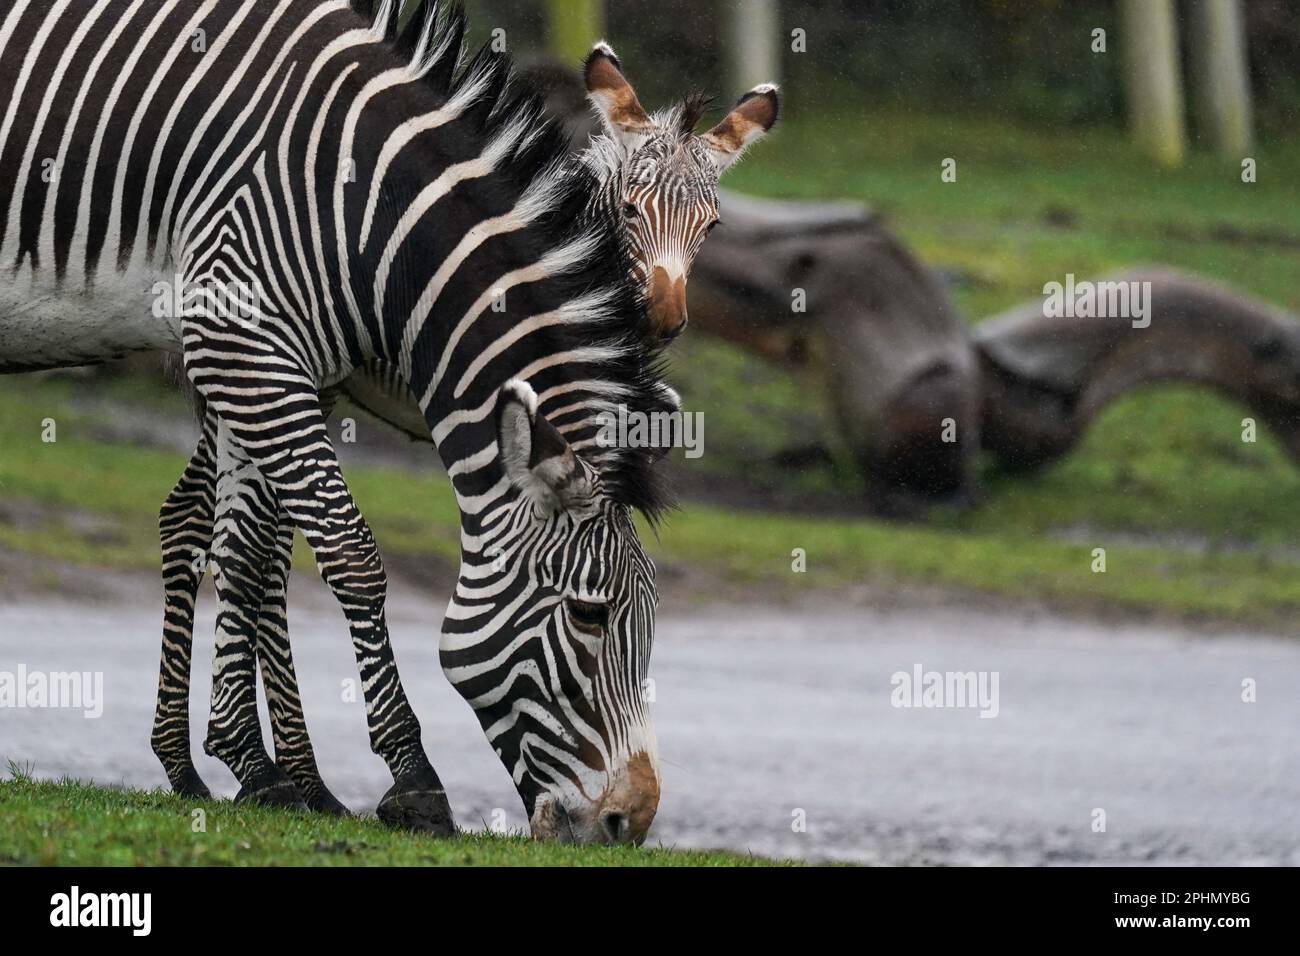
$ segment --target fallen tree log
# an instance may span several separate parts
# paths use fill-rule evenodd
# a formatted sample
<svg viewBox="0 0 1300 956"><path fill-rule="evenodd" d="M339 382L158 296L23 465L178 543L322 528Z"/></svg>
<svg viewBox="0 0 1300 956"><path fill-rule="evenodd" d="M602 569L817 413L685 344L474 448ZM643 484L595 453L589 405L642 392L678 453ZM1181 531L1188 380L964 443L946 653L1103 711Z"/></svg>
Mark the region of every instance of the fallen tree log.
<svg viewBox="0 0 1300 956"><path fill-rule="evenodd" d="M843 445L860 466L876 503L892 511L899 493L935 498L965 495L971 489L979 429L979 367L967 329L938 278L906 250L878 219L856 204L788 202L752 199L723 191L721 215L724 225L714 232L696 260L689 287L691 322L696 328L732 341L766 358L808 368L827 391Z"/></svg>
<svg viewBox="0 0 1300 956"><path fill-rule="evenodd" d="M960 318L941 282L870 214L838 204L801 204L756 200L727 194L723 199L724 222L701 252L690 284L692 319L697 329L721 336L766 358L805 368L828 388L843 442L863 469L875 505L893 513L927 501L971 498L976 453L986 449L1008 467L1032 470L1071 451L1105 404L1134 389L1164 381L1201 384L1241 403L1300 461L1300 320L1284 311L1191 274L1160 266L1136 268L1091 282L1141 286L1147 315L1136 322L1132 315L1048 315L1042 296L971 327ZM791 312L791 294L803 290L807 312Z"/></svg>
<svg viewBox="0 0 1300 956"><path fill-rule="evenodd" d="M1207 386L1243 404L1274 432L1292 456L1300 461L1300 321L1288 313L1195 276L1164 267L1135 268L1098 282L1148 283L1149 325L1137 328L1128 317L1045 317L1042 300L1026 303L976 326L973 339L980 358L983 405L982 445L1011 467L1036 468L1072 450L1099 411L1113 399L1135 388L1159 382L1189 382Z"/></svg>

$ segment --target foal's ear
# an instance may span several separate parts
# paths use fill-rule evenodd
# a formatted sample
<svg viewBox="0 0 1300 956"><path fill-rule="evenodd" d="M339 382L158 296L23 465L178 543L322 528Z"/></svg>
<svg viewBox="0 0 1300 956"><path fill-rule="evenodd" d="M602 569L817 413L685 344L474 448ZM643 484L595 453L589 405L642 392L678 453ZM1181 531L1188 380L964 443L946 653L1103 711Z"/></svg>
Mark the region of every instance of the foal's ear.
<svg viewBox="0 0 1300 956"><path fill-rule="evenodd" d="M702 136L718 169L720 174L738 160L750 143L764 135L777 121L779 110L778 89L775 84L760 84L742 96L730 112L711 130Z"/></svg>
<svg viewBox="0 0 1300 956"><path fill-rule="evenodd" d="M499 449L504 470L510 481L532 500L543 513L552 514L560 510L582 511L592 506L594 493L590 479L571 447L555 427L539 412L537 395L526 382L515 379L507 382L499 393L496 410Z"/></svg>
<svg viewBox="0 0 1300 956"><path fill-rule="evenodd" d="M600 115L607 132L621 143L628 145L653 127L652 122L639 102L635 92L623 74L620 63L612 48L603 40L596 43L584 63L584 79L589 98Z"/></svg>

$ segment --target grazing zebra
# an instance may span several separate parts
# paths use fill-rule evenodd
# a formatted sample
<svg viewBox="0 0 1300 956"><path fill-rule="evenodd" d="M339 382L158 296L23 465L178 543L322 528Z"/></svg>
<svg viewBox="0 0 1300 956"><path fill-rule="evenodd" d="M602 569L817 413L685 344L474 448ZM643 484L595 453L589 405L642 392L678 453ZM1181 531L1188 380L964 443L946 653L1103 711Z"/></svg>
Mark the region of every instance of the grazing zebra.
<svg viewBox="0 0 1300 956"><path fill-rule="evenodd" d="M644 111L610 46L598 42L584 64L584 80L605 130L571 161L592 172L596 185L584 214L593 221L603 216L621 217L635 281L646 290L657 335L674 338L686 325L684 286L693 259L708 232L717 224L717 185L734 152L715 162L707 138L693 132L705 100L695 95L676 108L649 115ZM193 767L190 751L188 703L194 609L198 588L213 538L213 528L225 520L226 513L256 510L257 502L243 500L237 487L228 487L217 510L216 420L206 415L200 443L160 515L166 601L158 698L152 743L176 792L201 797L211 795ZM306 727L287 634L286 586L291 562L292 525L282 513L277 516L277 543L267 570L262 606L253 613L222 607L223 621L251 632L267 693L276 763L293 784L258 794L262 801L304 802L311 809L339 814L348 812L322 782ZM321 399L327 412L339 390L356 404L418 440L429 441L428 428L396 366L373 360ZM764 133L776 119L775 87L765 84L740 99L737 110L755 96L770 110L754 130ZM230 718L214 708L209 727L222 727ZM228 666L252 667L251 661L223 657Z"/></svg>
<svg viewBox="0 0 1300 956"><path fill-rule="evenodd" d="M399 31L397 0L359 12L341 0L173 0L11 0L0 22L0 373L89 363L140 349L180 351L190 381L217 422L211 440L220 473L260 502L256 512L232 513L214 554L225 607L261 607L264 570L277 546L279 508L302 531L349 624L365 696L372 749L385 760L395 780L377 810L390 823L450 832L450 810L394 664L384 613L386 581L372 535L347 488L327 434L321 393L376 357L396 366L411 389L452 481L461 515L462 563L439 644L443 670L474 710L520 793L536 835L585 840L643 839L659 800L655 742L641 695L653 631L655 580L630 518L634 509L654 517L664 507L651 449L601 445L598 416L619 405L643 414L669 409L671 393L657 379L660 338L633 280L615 217L582 219L593 178L562 165L565 143L530 92L510 89L508 59L485 48L461 66L463 15L420 2L407 30ZM251 667L223 668L222 658L253 660L246 630L218 627L219 712L230 716L208 743L236 772L246 796L285 783L260 741ZM759 107L750 102L711 134L710 150L724 163L754 137Z"/></svg>

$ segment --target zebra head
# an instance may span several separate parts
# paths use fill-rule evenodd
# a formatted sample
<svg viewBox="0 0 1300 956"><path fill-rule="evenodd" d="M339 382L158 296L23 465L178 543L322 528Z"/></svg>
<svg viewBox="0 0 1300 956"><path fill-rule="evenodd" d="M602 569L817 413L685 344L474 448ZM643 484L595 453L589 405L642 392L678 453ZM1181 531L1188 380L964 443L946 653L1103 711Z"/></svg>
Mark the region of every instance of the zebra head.
<svg viewBox="0 0 1300 956"><path fill-rule="evenodd" d="M670 339L684 330L688 318L685 296L686 282L693 261L709 231L719 223L717 191L720 177L741 155L749 144L766 133L775 123L778 112L777 87L763 83L742 96L733 109L714 128L701 135L693 131L708 100L694 95L675 108L647 115L612 49L602 41L593 48L584 65L584 76L589 98L602 119L607 138L593 147L592 154L612 153L609 201L619 203L636 280L646 289L651 319L659 335Z"/></svg>
<svg viewBox="0 0 1300 956"><path fill-rule="evenodd" d="M512 491L486 510L473 541L465 540L460 577L443 625L441 660L446 676L475 711L489 740L507 768L526 807L534 837L579 842L642 842L660 800L657 747L644 696L657 600L652 562L640 544L629 506L614 499L601 475L539 410L538 396L527 383L512 379L500 391L495 410L499 464Z"/></svg>

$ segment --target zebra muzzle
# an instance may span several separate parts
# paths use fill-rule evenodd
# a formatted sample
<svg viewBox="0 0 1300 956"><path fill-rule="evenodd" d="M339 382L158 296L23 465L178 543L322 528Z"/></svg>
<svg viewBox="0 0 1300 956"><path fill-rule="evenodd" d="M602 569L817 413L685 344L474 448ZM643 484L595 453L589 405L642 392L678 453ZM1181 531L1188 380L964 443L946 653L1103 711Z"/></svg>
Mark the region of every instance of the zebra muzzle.
<svg viewBox="0 0 1300 956"><path fill-rule="evenodd" d="M578 843L626 843L641 844L645 839L655 816L660 796L659 777L649 756L643 752L631 757L599 798L578 803L566 802L557 797L551 797L539 803L530 821L533 837L539 839Z"/></svg>
<svg viewBox="0 0 1300 956"><path fill-rule="evenodd" d="M685 290L685 278L680 276L673 280L662 266L655 266L651 276L649 302L649 316L653 327L660 338L673 339L685 329L688 319Z"/></svg>

